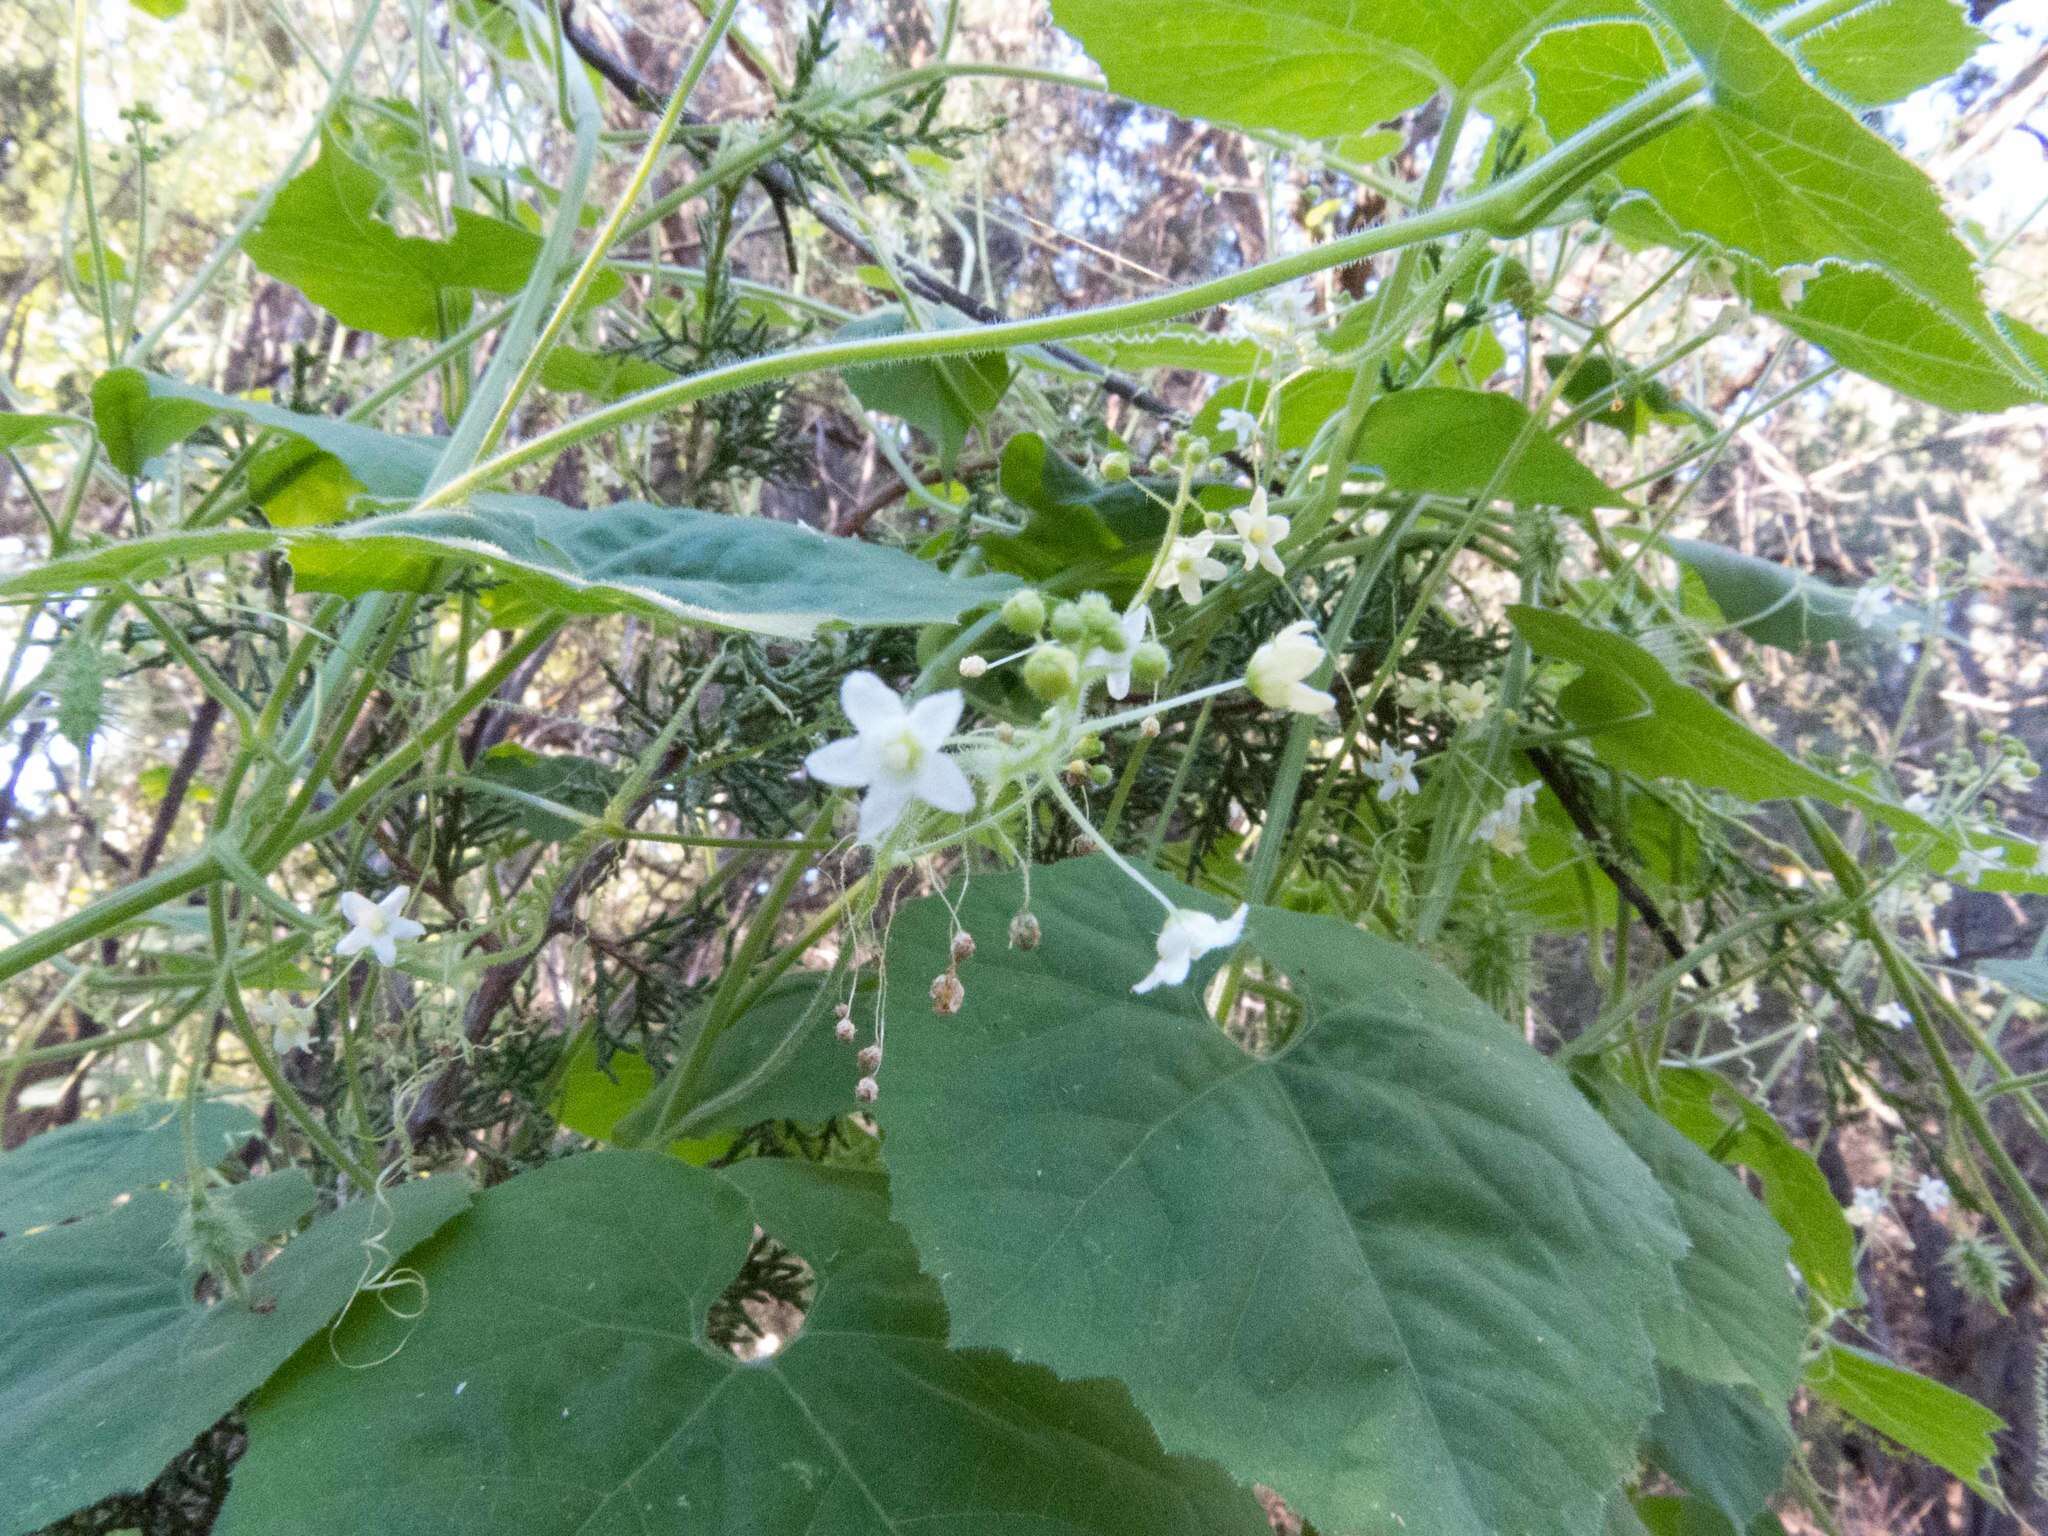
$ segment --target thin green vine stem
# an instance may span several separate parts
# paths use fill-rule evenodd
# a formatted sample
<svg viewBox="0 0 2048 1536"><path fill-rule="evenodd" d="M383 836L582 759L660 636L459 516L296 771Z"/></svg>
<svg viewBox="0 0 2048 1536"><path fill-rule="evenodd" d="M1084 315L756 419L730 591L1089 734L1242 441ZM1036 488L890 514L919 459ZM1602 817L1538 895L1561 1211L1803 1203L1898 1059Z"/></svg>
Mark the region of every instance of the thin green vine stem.
<svg viewBox="0 0 2048 1536"><path fill-rule="evenodd" d="M730 27L737 9L737 0L724 0L689 58L640 159L579 266L523 360L477 444L476 456L488 454L499 442L522 398L538 378L546 359L604 265L606 257L619 239L627 216L638 201L669 145L684 109L721 39Z"/></svg>

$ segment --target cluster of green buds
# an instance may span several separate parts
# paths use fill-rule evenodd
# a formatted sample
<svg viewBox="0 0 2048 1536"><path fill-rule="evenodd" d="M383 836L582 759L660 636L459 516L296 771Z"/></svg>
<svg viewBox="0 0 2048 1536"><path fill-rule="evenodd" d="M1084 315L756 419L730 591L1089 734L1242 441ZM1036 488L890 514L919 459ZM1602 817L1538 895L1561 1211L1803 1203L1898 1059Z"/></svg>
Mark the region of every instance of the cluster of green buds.
<svg viewBox="0 0 2048 1536"><path fill-rule="evenodd" d="M1095 590L1048 605L1042 593L1027 588L1011 596L1002 610L1002 624L1018 637L1035 642L1023 656L1023 679L1034 695L1051 706L1076 702L1097 680L1105 683L1111 698L1123 699L1133 684L1153 689L1166 679L1171 659L1164 647L1150 637L1150 613L1140 606L1121 614L1106 595Z"/></svg>

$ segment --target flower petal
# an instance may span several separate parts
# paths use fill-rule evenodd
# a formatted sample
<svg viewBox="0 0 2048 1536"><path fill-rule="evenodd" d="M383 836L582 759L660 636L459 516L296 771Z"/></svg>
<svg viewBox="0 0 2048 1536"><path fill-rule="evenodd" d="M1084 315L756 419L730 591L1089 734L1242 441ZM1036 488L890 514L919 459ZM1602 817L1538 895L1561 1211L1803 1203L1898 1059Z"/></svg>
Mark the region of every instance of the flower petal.
<svg viewBox="0 0 2048 1536"><path fill-rule="evenodd" d="M966 775L952 758L934 751L921 764L912 786L914 796L939 810L959 814L971 812L975 806L975 793Z"/></svg>
<svg viewBox="0 0 2048 1536"><path fill-rule="evenodd" d="M361 926L378 911L377 905L361 894L353 891L346 891L341 895L339 904L342 914L352 925Z"/></svg>
<svg viewBox="0 0 2048 1536"><path fill-rule="evenodd" d="M389 932L371 937L369 948L379 964L386 967L396 966L397 958L395 940Z"/></svg>
<svg viewBox="0 0 2048 1536"><path fill-rule="evenodd" d="M874 750L864 738L857 736L836 740L814 751L805 758L804 765L810 777L822 783L845 787L862 787L875 779L877 767Z"/></svg>
<svg viewBox="0 0 2048 1536"><path fill-rule="evenodd" d="M846 675L841 688L842 710L860 734L883 730L900 724L905 713L901 698L871 671L861 670Z"/></svg>
<svg viewBox="0 0 2048 1536"><path fill-rule="evenodd" d="M337 941L334 952L338 958L349 958L362 951L370 942L370 937L367 931L359 927L352 929Z"/></svg>
<svg viewBox="0 0 2048 1536"><path fill-rule="evenodd" d="M400 884L380 898L377 905L387 918L396 918L401 913L411 894L409 886Z"/></svg>
<svg viewBox="0 0 2048 1536"><path fill-rule="evenodd" d="M424 925L413 918L401 915L391 918L388 932L395 941L405 941L422 937L426 931Z"/></svg>
<svg viewBox="0 0 2048 1536"><path fill-rule="evenodd" d="M964 708L964 696L960 690L954 689L931 695L916 702L908 712L909 728L923 746L935 751L951 737L958 725Z"/></svg>
<svg viewBox="0 0 2048 1536"><path fill-rule="evenodd" d="M900 819L912 799L912 782L901 779L879 779L868 788L861 802L857 828L857 840L865 844L878 845Z"/></svg>

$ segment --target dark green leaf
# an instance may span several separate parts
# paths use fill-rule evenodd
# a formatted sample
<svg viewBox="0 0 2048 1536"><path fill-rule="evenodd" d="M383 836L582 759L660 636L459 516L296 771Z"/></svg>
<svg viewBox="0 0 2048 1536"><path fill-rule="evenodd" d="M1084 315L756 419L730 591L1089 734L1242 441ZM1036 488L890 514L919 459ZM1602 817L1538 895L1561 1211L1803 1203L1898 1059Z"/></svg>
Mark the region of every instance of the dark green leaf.
<svg viewBox="0 0 2048 1536"><path fill-rule="evenodd" d="M720 1175L647 1153L603 1152L557 1162L500 1185L414 1259L432 1300L415 1325L358 1309L334 1340L340 1359L384 1363L345 1370L319 1345L304 1352L250 1407L250 1445L217 1528L220 1536L308 1529L330 1536L496 1536L513 1517L522 1536L643 1536L651 1530L885 1536L917 1526L994 1533L1258 1533L1265 1529L1257 1504L1206 1466L1164 1457L1121 1388L1106 1382L1068 1383L994 1355L948 1351L943 1306L888 1212L879 1177L759 1159ZM767 1357L747 1364L706 1340L706 1312L746 1255L756 1222L804 1257L815 1272L814 1298L802 1331Z"/></svg>
<svg viewBox="0 0 2048 1536"><path fill-rule="evenodd" d="M1880 271L1830 266L1803 281L1790 305L1778 279L1749 267L1738 274L1737 283L1747 305L1824 350L1842 366L1903 393L1953 411L1992 412L2048 397L2048 383L2041 371L2048 363L2048 339L2008 315L1992 317L2008 347L1989 345L1983 332L1957 323ZM2015 367L2014 355L2031 362L2031 367Z"/></svg>
<svg viewBox="0 0 2048 1536"><path fill-rule="evenodd" d="M1000 402L1012 378L1009 362L1002 353L981 353L952 358L888 362L844 370L845 382L865 408L899 417L928 436L938 448L942 464L950 473L969 430L986 420ZM907 331L902 311L888 307L842 326L835 340L848 341L901 335ZM951 311L941 310L931 316L941 329L969 323Z"/></svg>
<svg viewBox="0 0 2048 1536"><path fill-rule="evenodd" d="M1827 776L1794 759L1705 696L1677 681L1657 657L1624 636L1595 628L1561 612L1518 605L1509 609L1510 620L1539 657L1570 663L1583 670L1559 695L1558 705L1604 760L1647 777L1673 777L1758 802L1807 796L1862 811L1901 836L1939 872L1952 866L1962 846L1954 835L1852 781ZM1979 884L1986 889L2048 893L2048 874L2033 869L2034 845L2003 836L1976 841L2005 847L2011 868L1988 873Z"/></svg>
<svg viewBox="0 0 2048 1536"><path fill-rule="evenodd" d="M1828 643L1888 637L1897 628L1897 617L1876 618L1865 626L1853 614L1855 594L1823 583L1806 573L1708 542L1671 538L1662 545L1680 564L1697 575L1721 615L1753 640L1796 652Z"/></svg>
<svg viewBox="0 0 2048 1536"><path fill-rule="evenodd" d="M107 1211L116 1197L184 1177L186 1168L180 1105L158 1103L102 1119L85 1120L35 1137L0 1158L0 1234L16 1235L29 1228ZM203 1166L221 1161L238 1144L261 1132L257 1117L237 1105L202 1100L194 1109L193 1139Z"/></svg>
<svg viewBox="0 0 2048 1536"><path fill-rule="evenodd" d="M880 1102L897 1211L944 1288L957 1344L1002 1347L1070 1376L1119 1376L1171 1448L1215 1458L1241 1480L1264 1482L1324 1529L1575 1536L1627 1470L1656 1398L1645 1314L1668 1306L1680 1238L1666 1196L1561 1074L1439 968L1413 952L1325 918L1259 908L1246 941L1287 978L1307 1017L1283 1049L1263 1059L1244 1052L1203 1013L1198 986L1222 961L1211 956L1188 985L1135 996L1130 987L1151 966L1161 910L1103 859L1038 868L1029 888L1044 940L1035 951L1005 949L999 938L1024 895L1017 878L978 876L958 894L960 922L982 939L958 1017L932 1021L924 987L948 955L953 917L938 897L900 910L889 943L891 1033ZM1168 881L1173 900L1210 905Z"/></svg>
<svg viewBox="0 0 2048 1536"><path fill-rule="evenodd" d="M439 338L459 329L468 319L472 289L510 295L523 289L542 250L541 237L517 225L458 208L450 216L454 228L446 242L401 235L377 216L390 191L374 171L352 158L332 129L324 133L319 158L280 190L262 222L245 238L242 246L259 269L295 287L347 325L388 336ZM616 274L605 272L592 284L584 305L605 303L623 287Z"/></svg>
<svg viewBox="0 0 2048 1536"><path fill-rule="evenodd" d="M1703 1381L1756 1387L1770 1403L1785 1403L1797 1387L1806 1332L1804 1313L1789 1281L1787 1236L1730 1171L1720 1166L1622 1084L1609 1080L1591 1085L1610 1122L1670 1195L1691 1248L1677 1263L1678 1294L1675 1307L1651 1317L1651 1330L1660 1361Z"/></svg>
<svg viewBox="0 0 2048 1536"><path fill-rule="evenodd" d="M1979 966L1980 973L1997 984L2040 1003L2048 1004L2048 960L2031 958L2023 960L1987 960Z"/></svg>
<svg viewBox="0 0 2048 1536"><path fill-rule="evenodd" d="M815 982L799 982L777 988L734 1021L717 1039L705 1063L696 1106L684 1116L679 1129L685 1137L739 1129L770 1119L817 1123L856 1108L851 1089L858 1075L852 1050L835 1039L828 997ZM636 1053L619 1050L600 1068L593 1048L586 1046L571 1064L557 1113L563 1124L596 1140L609 1140L618 1121L646 1099L657 1081L652 1068Z"/></svg>
<svg viewBox="0 0 2048 1536"><path fill-rule="evenodd" d="M592 509L573 508L545 497L487 494L473 497L465 510L394 513L295 537L288 546L300 588L356 595L369 591L428 590L452 567L469 564L503 584L492 596L500 620L546 610L583 614L638 612L654 618L801 639L829 622L859 627L951 621L972 608L999 601L1016 583L1004 576L956 577L899 550L850 539L832 539L802 524L630 502Z"/></svg>
<svg viewBox="0 0 2048 1536"><path fill-rule="evenodd" d="M1774 1409L1750 1389L1702 1383L1677 1370L1663 1369L1659 1375L1664 1404L1647 1433L1647 1448L1652 1461L1678 1484L1720 1510L1738 1531L1765 1509L1766 1502L1778 1491L1794 1444L1782 1405Z"/></svg>
<svg viewBox="0 0 2048 1536"><path fill-rule="evenodd" d="M1943 1468L1982 1494L1989 1489L1996 1448L1992 1436L2006 1425L1997 1414L1968 1397L1926 1377L1892 1365L1851 1346L1830 1342L1806 1370L1806 1386L1816 1395L1901 1446Z"/></svg>
<svg viewBox="0 0 2048 1536"><path fill-rule="evenodd" d="M1279 385L1279 401L1271 411L1272 438L1279 452L1291 452L1307 447L1325 423L1345 407L1352 385L1352 374L1348 370L1312 369L1290 376ZM1198 410L1189 430L1207 436L1217 451L1238 447L1232 435L1221 428L1220 417L1225 409L1244 410L1259 418L1266 410L1271 388L1265 380L1250 378L1221 385Z"/></svg>
<svg viewBox="0 0 2048 1536"><path fill-rule="evenodd" d="M183 1194L145 1191L111 1214L29 1238L0 1240L0 1294L8 1298L7 1328L0 1332L0 1536L18 1536L114 1492L138 1490L153 1480L169 1460L255 1388L350 1300L368 1274L400 1257L468 1202L469 1186L458 1178L406 1183L317 1222L247 1281L249 1299L199 1303L175 1235ZM246 1209L253 1228L271 1225L292 1204L257 1191ZM311 1198L304 1176L276 1175L293 1183L301 1209ZM377 1297L358 1301L359 1312L382 1312Z"/></svg>
<svg viewBox="0 0 2048 1536"><path fill-rule="evenodd" d="M1814 1158L1794 1142L1772 1116L1715 1073L1702 1069L1667 1068L1659 1074L1660 1107L1666 1118L1702 1149L1722 1161L1748 1167L1760 1180L1764 1204L1790 1239L1790 1256L1815 1292L1836 1307L1848 1307L1857 1297L1853 1232Z"/></svg>
<svg viewBox="0 0 2048 1536"><path fill-rule="evenodd" d="M483 799L509 809L512 822L522 833L538 841L555 842L573 836L582 823L547 808L552 803L591 818L602 814L619 784L618 772L592 758L571 754L542 755L515 743L502 743L483 755L472 771L473 777L511 795L486 794Z"/></svg>
<svg viewBox="0 0 2048 1536"><path fill-rule="evenodd" d="M1004 495L1031 513L1020 534L983 534L978 543L993 566L1037 582L1064 581L1100 587L1114 597L1128 596L1143 579L1165 530L1167 512L1142 485L1128 481L1116 484L1099 483L1047 445L1039 433L1017 433L1003 446L998 479ZM1156 483L1154 491L1171 491Z"/></svg>
<svg viewBox="0 0 2048 1536"><path fill-rule="evenodd" d="M1597 397L1603 397L1596 413L1586 418L1588 424L1606 427L1632 440L1654 423L1676 426L1701 424L1702 418L1653 378L1637 378L1622 373L1609 358L1594 355L1581 361L1572 371L1561 392L1564 399L1575 407ZM1554 379L1573 361L1574 353L1548 353L1544 358L1544 368Z"/></svg>
<svg viewBox="0 0 2048 1536"><path fill-rule="evenodd" d="M1443 0L1362 6L1337 0L1188 0L1172 6L1127 4L1119 0L1054 0L1054 19L1079 40L1119 94L1188 116L1322 139L1364 131L1450 86L1468 94L1506 73L1538 28L1599 7L1587 0L1561 7L1543 0L1492 0L1481 6Z"/></svg>
<svg viewBox="0 0 2048 1536"><path fill-rule="evenodd" d="M550 351L542 366L540 381L545 388L558 391L583 393L606 403L674 380L674 372L645 358L622 352L590 352L560 344Z"/></svg>
<svg viewBox="0 0 2048 1536"><path fill-rule="evenodd" d="M64 428L90 426L83 418L63 414L0 411L0 453L56 440Z"/></svg>
<svg viewBox="0 0 2048 1536"><path fill-rule="evenodd" d="M1359 464L1377 467L1392 489L1474 497L1492 483L1499 467L1522 438L1518 455L1494 491L1498 500L1576 508L1625 506L1629 503L1539 427L1526 431L1530 415L1520 402L1505 394L1457 389L1413 388L1381 397L1366 412L1354 457Z"/></svg>
<svg viewBox="0 0 2048 1536"><path fill-rule="evenodd" d="M1957 72L1985 39L1968 21L1962 7L1950 0L1878 0L1873 4L1862 5L1800 39L1793 52L1830 91L1859 107L1873 107L1901 100L1914 91ZM1797 0L1759 0L1751 9L1766 18L1793 6Z"/></svg>
<svg viewBox="0 0 2048 1536"><path fill-rule="evenodd" d="M251 488L259 503L282 493L296 475L304 473L316 458L332 458L369 494L392 499L420 495L445 446L444 438L395 436L353 422L291 411L271 403L234 398L159 375L125 367L104 373L93 387L94 423L111 460L124 474L143 475L147 463L219 415L233 415L255 426L288 433L302 444L252 471Z"/></svg>

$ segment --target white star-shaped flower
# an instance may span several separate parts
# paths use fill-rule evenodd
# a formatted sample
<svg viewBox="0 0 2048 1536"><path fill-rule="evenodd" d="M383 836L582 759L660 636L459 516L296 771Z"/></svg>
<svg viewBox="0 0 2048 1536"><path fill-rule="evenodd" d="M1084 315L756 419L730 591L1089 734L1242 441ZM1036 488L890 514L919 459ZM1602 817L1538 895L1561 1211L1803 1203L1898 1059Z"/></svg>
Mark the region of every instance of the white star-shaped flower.
<svg viewBox="0 0 2048 1536"><path fill-rule="evenodd" d="M1260 487L1254 490L1248 506L1233 510L1228 516L1240 539L1245 569L1263 568L1271 574L1284 578L1286 571L1276 552L1277 546L1288 537L1291 525L1287 517L1269 512L1266 488Z"/></svg>
<svg viewBox="0 0 2048 1536"><path fill-rule="evenodd" d="M1882 1190L1873 1186L1857 1186L1854 1190L1852 1200L1845 1213L1849 1224L1860 1227L1867 1226L1883 1214L1886 1207Z"/></svg>
<svg viewBox="0 0 2048 1536"><path fill-rule="evenodd" d="M1214 535L1204 532L1192 536L1176 538L1169 551L1162 580L1177 587L1182 599L1191 605L1200 601L1203 582L1219 580L1228 575L1227 568L1210 554L1215 542Z"/></svg>
<svg viewBox="0 0 2048 1536"><path fill-rule="evenodd" d="M1219 413L1218 422L1220 430L1231 435L1237 448L1242 449L1255 440L1259 434L1258 420L1250 411L1239 408L1225 408Z"/></svg>
<svg viewBox="0 0 2048 1536"><path fill-rule="evenodd" d="M1868 629L1887 620L1892 606L1889 590L1884 584L1873 582L1858 589L1851 599L1850 617L1861 629Z"/></svg>
<svg viewBox="0 0 2048 1536"><path fill-rule="evenodd" d="M252 1019L270 1029L273 1049L280 1056L299 1050L309 1050L313 1043L313 1023L311 1010L275 996L264 996L248 1004L248 1011Z"/></svg>
<svg viewBox="0 0 2048 1536"><path fill-rule="evenodd" d="M425 926L401 912L410 897L410 887L400 884L375 902L354 891L344 892L340 898L340 909L352 927L336 944L335 955L346 960L367 949L379 964L388 967L397 964L396 944L422 936Z"/></svg>
<svg viewBox="0 0 2048 1536"><path fill-rule="evenodd" d="M1953 878L1972 884L1978 883L1989 873L2003 869L2007 851L2003 846L1991 845L1980 848L1965 846L1961 848L1954 863L1947 872Z"/></svg>
<svg viewBox="0 0 2048 1536"><path fill-rule="evenodd" d="M1150 616L1149 609L1140 607L1122 616L1117 623L1126 643L1120 652L1112 653L1099 646L1091 648L1083 659L1084 668L1091 669L1099 667L1104 669L1106 690L1112 700L1122 700L1129 695L1132 658L1136 648L1146 640Z"/></svg>
<svg viewBox="0 0 2048 1536"><path fill-rule="evenodd" d="M1175 908L1166 919L1156 943L1157 963L1132 989L1134 993L1145 994L1162 985L1178 985L1186 981L1193 963L1207 953L1236 943L1242 935L1249 908L1241 904L1229 918L1221 919L1195 909Z"/></svg>
<svg viewBox="0 0 2048 1536"><path fill-rule="evenodd" d="M1418 794L1420 786L1413 770L1417 754L1411 750L1383 751L1364 771L1380 783L1377 799L1388 803L1403 794Z"/></svg>
<svg viewBox="0 0 2048 1536"><path fill-rule="evenodd" d="M1912 1023L1912 1014L1904 1005L1893 999L1871 1009L1872 1018L1895 1029L1902 1030Z"/></svg>
<svg viewBox="0 0 2048 1536"><path fill-rule="evenodd" d="M1951 1205L1951 1190L1944 1180L1929 1173L1919 1180L1915 1190L1915 1197L1930 1214L1939 1216Z"/></svg>
<svg viewBox="0 0 2048 1536"><path fill-rule="evenodd" d="M1540 779L1509 788L1504 796L1502 809L1511 812L1518 818L1533 809L1541 791L1542 785Z"/></svg>
<svg viewBox="0 0 2048 1536"><path fill-rule="evenodd" d="M1304 620L1290 625L1257 649L1247 666L1246 685L1260 701L1273 708L1314 715L1327 714L1336 708L1336 700L1330 693L1309 687L1305 680L1323 664L1327 652L1314 637L1312 624Z"/></svg>
<svg viewBox="0 0 2048 1536"><path fill-rule="evenodd" d="M974 791L959 765L942 752L960 720L965 700L957 689L934 694L909 706L874 673L863 670L848 674L841 687L842 709L857 734L831 742L805 758L806 771L820 783L864 789L856 834L862 843L879 844L915 799L950 814L965 814L975 807Z"/></svg>

